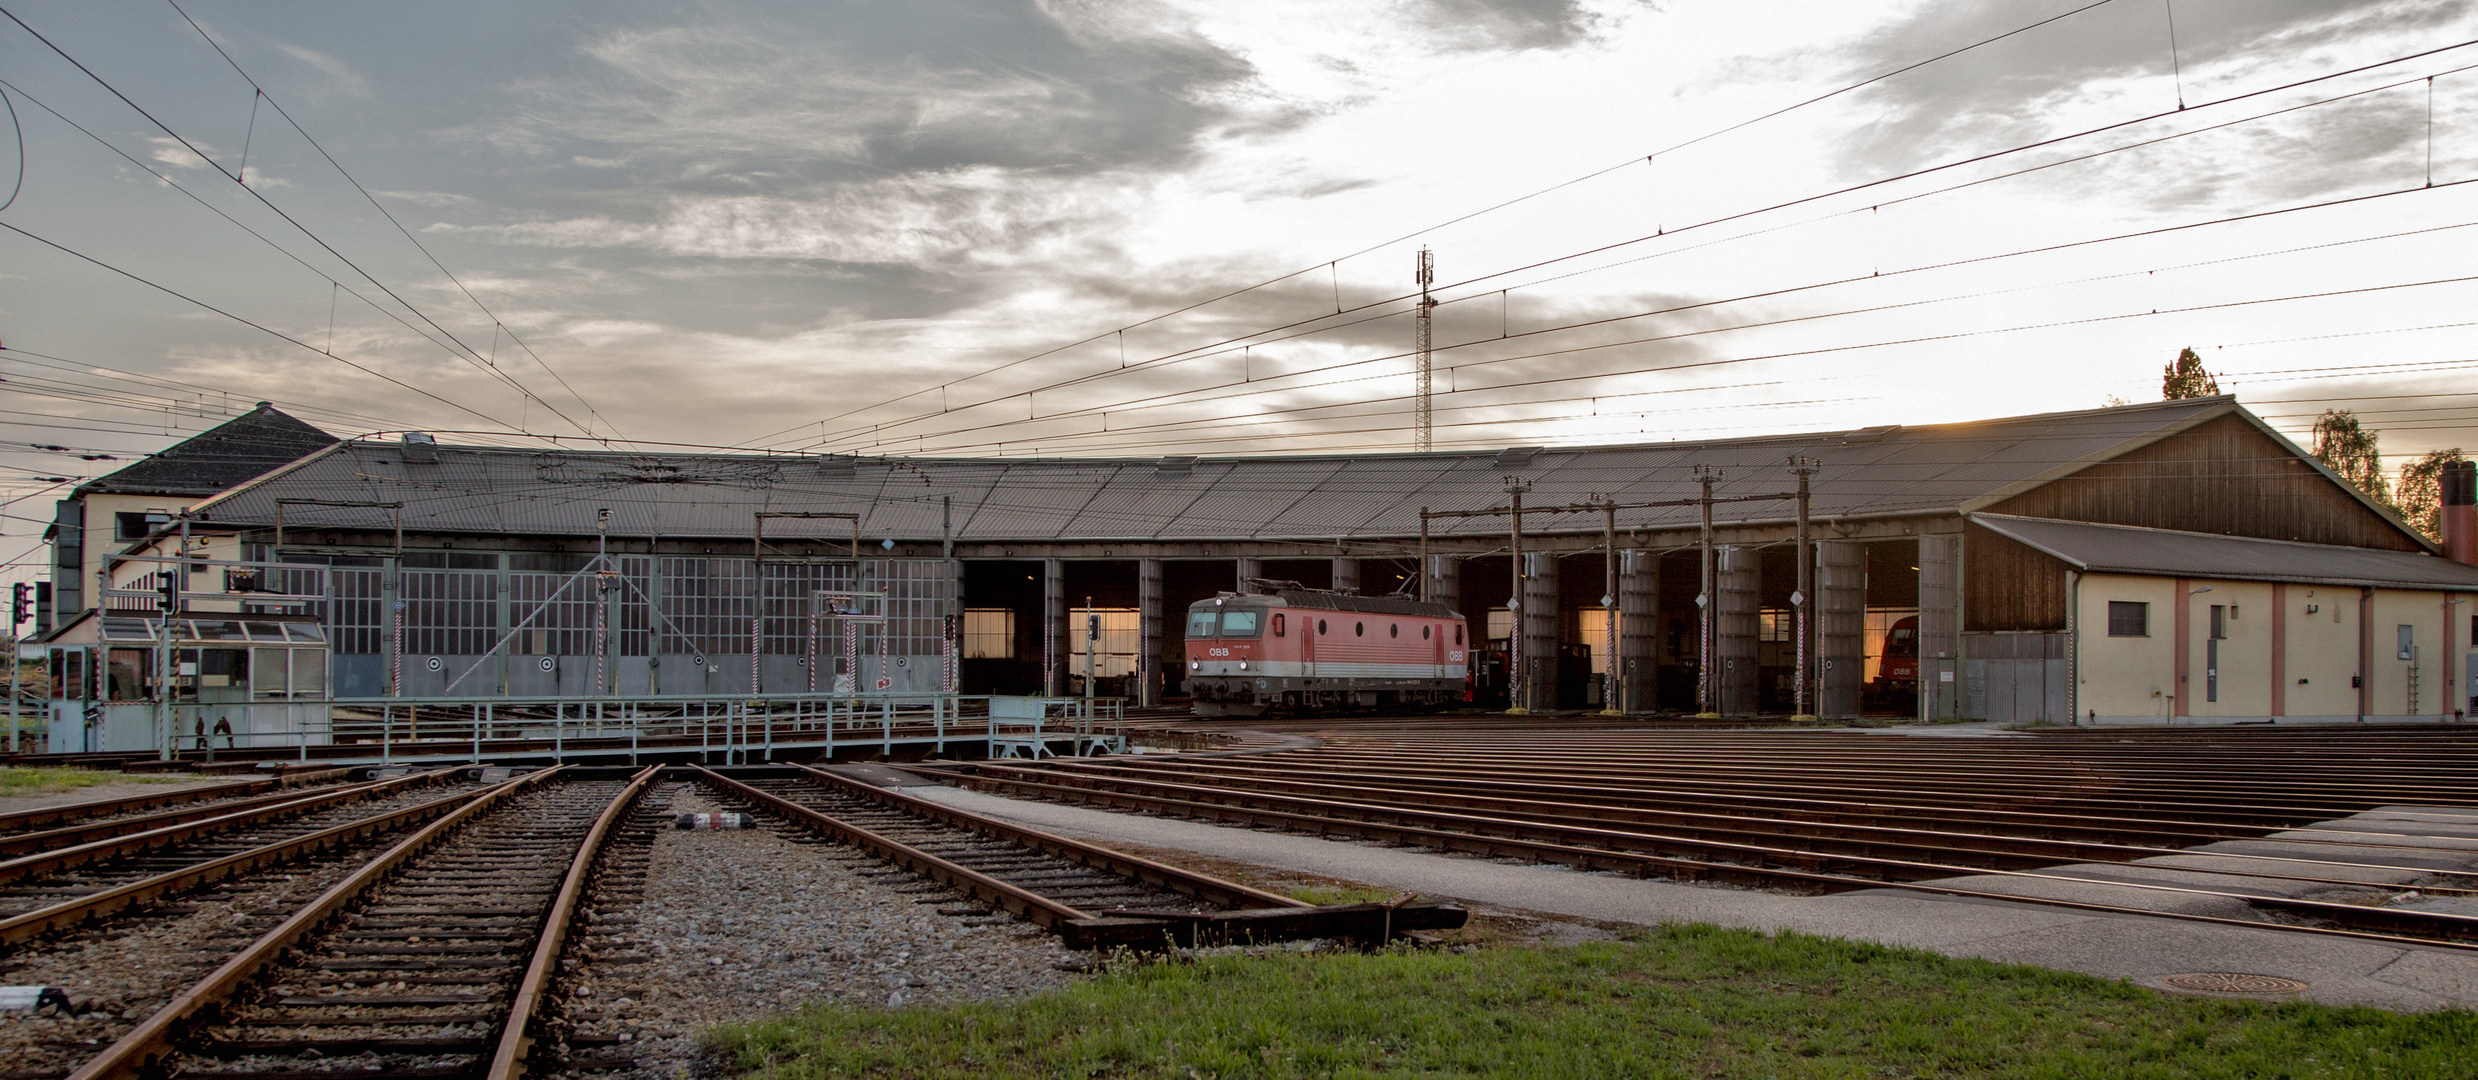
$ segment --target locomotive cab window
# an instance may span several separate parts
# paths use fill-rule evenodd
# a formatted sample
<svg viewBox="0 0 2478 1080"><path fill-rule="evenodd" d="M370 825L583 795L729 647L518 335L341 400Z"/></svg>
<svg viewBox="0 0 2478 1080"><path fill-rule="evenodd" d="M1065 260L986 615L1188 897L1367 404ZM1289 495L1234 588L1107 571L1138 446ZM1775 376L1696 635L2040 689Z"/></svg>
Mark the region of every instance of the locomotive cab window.
<svg viewBox="0 0 2478 1080"><path fill-rule="evenodd" d="M1458 645L1463 644L1463 637L1464 631L1462 625L1458 623L1454 629L1454 643Z"/></svg>
<svg viewBox="0 0 2478 1080"><path fill-rule="evenodd" d="M1328 628L1325 620L1319 619L1316 624L1316 632L1321 635L1326 633Z"/></svg>
<svg viewBox="0 0 2478 1080"><path fill-rule="evenodd" d="M1389 637L1399 638L1399 624L1389 624Z"/></svg>
<svg viewBox="0 0 2478 1080"><path fill-rule="evenodd" d="M1364 623L1354 623L1354 630L1355 636L1364 636L1365 631L1365 627Z"/></svg>
<svg viewBox="0 0 2478 1080"><path fill-rule="evenodd" d="M1192 639L1201 638L1209 638L1214 636L1218 612L1207 609L1191 611L1185 636Z"/></svg>
<svg viewBox="0 0 2478 1080"><path fill-rule="evenodd" d="M1432 627L1424 625L1421 631L1423 640L1431 638Z"/></svg>
<svg viewBox="0 0 2478 1080"><path fill-rule="evenodd" d="M1257 610L1233 608L1223 610L1220 626L1220 636L1224 638L1256 638L1260 632L1260 618L1263 613Z"/></svg>
<svg viewBox="0 0 2478 1080"><path fill-rule="evenodd" d="M1286 636L1286 620L1284 614L1276 613L1271 617L1271 628L1273 636L1278 637Z"/></svg>

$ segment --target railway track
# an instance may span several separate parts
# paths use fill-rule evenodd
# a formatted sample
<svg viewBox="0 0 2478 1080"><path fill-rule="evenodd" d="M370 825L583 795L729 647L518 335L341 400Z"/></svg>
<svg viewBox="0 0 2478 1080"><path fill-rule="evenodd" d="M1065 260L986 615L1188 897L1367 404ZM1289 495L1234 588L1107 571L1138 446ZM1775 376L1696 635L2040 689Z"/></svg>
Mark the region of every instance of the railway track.
<svg viewBox="0 0 2478 1080"><path fill-rule="evenodd" d="M389 845L322 892L289 911L246 946L67 1075L83 1080L125 1077L297 1078L311 1073L381 1080L445 1077L516 1077L537 1066L534 1037L544 1026L544 1001L569 945L571 925L605 844L658 771L650 768L632 776L583 776L575 769L550 769L473 792L459 807ZM338 1057L357 1059L339 1070Z"/></svg>
<svg viewBox="0 0 2478 1080"><path fill-rule="evenodd" d="M969 812L816 768L794 766L719 770L691 767L718 796L861 848L954 893L956 915L976 915L1002 910L1059 933L1065 943L1076 948L1159 947L1166 939L1182 945L1305 937L1350 937L1381 941L1396 933L1460 926L1462 910L1432 903L1313 906L1282 896Z"/></svg>
<svg viewBox="0 0 2478 1080"><path fill-rule="evenodd" d="M2469 732L2292 732L2116 740L2098 736L1966 741L1825 733L1684 733L1613 728L1556 733L1528 723L1493 733L1482 727L1327 726L1320 745L1256 755L1205 755L942 767L935 771L984 790L1335 836L1373 839L1682 879L1809 891L1888 887L2410 942L2478 947L2478 919L2416 906L2436 898L2478 896L2478 868L2467 849L2357 822L2321 825L2391 804L2478 807L2478 737ZM2180 870L2150 878L2095 867L2131 863ZM2195 913L2237 904L2263 921ZM2278 849L2230 844L2279 834Z"/></svg>
<svg viewBox="0 0 2478 1080"><path fill-rule="evenodd" d="M117 799L76 802L0 814L0 843L12 843L25 834L56 829L73 824L98 824L160 808L197 804L226 804L243 796L262 795L341 779L349 770L338 769L296 773L279 778L258 778L156 791ZM206 813L205 806L195 808Z"/></svg>

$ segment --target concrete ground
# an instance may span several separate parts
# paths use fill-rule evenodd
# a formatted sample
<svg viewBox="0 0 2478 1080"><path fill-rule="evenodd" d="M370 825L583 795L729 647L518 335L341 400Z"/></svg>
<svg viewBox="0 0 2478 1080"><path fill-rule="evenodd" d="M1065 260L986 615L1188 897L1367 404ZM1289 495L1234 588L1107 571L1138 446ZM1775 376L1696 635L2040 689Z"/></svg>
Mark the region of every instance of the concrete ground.
<svg viewBox="0 0 2478 1080"><path fill-rule="evenodd" d="M2407 1010L2478 1007L2478 951L2416 946L1990 899L1944 897L1895 888L1810 897L1644 879L1030 801L940 786L909 789L946 804L1082 839L1193 852L1205 857L1552 916L1606 923L1700 922L1770 931L1789 930L2081 972L2180 993L2167 977L2194 972L2268 975L2307 983L2306 1000ZM2478 810L2389 806L2315 827L2125 864L2084 864L2043 869L2043 877L1980 875L1943 881L1961 888L2263 921L2242 899L2143 890L2105 882L2128 881L2352 903L2387 903L2478 915L2478 899L2417 898L2412 891L2446 871L2478 872ZM2327 882L2241 880L2214 871L2235 868L2323 879Z"/></svg>

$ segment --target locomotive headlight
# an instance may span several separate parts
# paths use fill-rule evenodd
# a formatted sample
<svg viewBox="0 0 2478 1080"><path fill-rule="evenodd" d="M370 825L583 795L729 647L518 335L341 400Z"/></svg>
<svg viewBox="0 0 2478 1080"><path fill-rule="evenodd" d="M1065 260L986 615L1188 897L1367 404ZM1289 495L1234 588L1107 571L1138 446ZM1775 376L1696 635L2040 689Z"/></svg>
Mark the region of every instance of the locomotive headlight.
<svg viewBox="0 0 2478 1080"><path fill-rule="evenodd" d="M1249 669L1249 662L1245 660L1241 660L1238 665L1240 670L1244 671Z"/></svg>
<svg viewBox="0 0 2478 1080"><path fill-rule="evenodd" d="M1200 670L1201 664L1199 661L1191 660L1190 665L1191 670Z"/></svg>

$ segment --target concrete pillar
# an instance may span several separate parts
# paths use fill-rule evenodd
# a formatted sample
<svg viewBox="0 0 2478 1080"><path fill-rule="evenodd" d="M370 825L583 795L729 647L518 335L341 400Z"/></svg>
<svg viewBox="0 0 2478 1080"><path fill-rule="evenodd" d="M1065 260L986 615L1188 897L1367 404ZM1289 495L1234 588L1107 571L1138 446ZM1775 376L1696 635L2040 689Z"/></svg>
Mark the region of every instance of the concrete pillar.
<svg viewBox="0 0 2478 1080"><path fill-rule="evenodd" d="M1427 579L1425 594L1429 602L1438 603L1460 611L1459 594L1460 560L1451 555L1433 554L1427 557L1427 566L1422 570ZM1474 626L1474 631L1484 631L1486 627Z"/></svg>
<svg viewBox="0 0 2478 1080"><path fill-rule="evenodd" d="M1331 562L1332 589L1338 592L1358 593L1360 586L1360 567L1359 560L1352 558L1333 558Z"/></svg>
<svg viewBox="0 0 2478 1080"><path fill-rule="evenodd" d="M1656 705L1659 574L1659 553L1635 548L1619 552L1618 595L1619 639L1617 656L1621 695L1617 708L1632 713L1653 711Z"/></svg>
<svg viewBox="0 0 2478 1080"><path fill-rule="evenodd" d="M1067 603L1062 559L1044 559L1041 650L1042 654L1043 692L1046 697L1062 695L1066 668L1066 651L1068 646Z"/></svg>
<svg viewBox="0 0 2478 1080"><path fill-rule="evenodd" d="M1959 717L1963 672L1960 655L1961 536L1949 535L1922 535L1918 541L1919 660L1919 693L1923 714L1930 718Z"/></svg>
<svg viewBox="0 0 2478 1080"><path fill-rule="evenodd" d="M1821 685L1817 701L1818 715L1827 718L1849 718L1859 715L1864 669L1864 611L1867 568L1866 546L1860 542L1822 541L1816 544L1818 564L1817 573L1818 667Z"/></svg>
<svg viewBox="0 0 2478 1080"><path fill-rule="evenodd" d="M1235 574L1233 590L1244 595L1256 590L1247 583L1253 578L1261 578L1263 574L1261 560L1253 558L1240 558L1235 560Z"/></svg>
<svg viewBox="0 0 2478 1080"><path fill-rule="evenodd" d="M1138 686L1137 701L1139 707L1158 707L1161 703L1161 666L1164 641L1164 604L1163 565L1161 559L1143 559L1138 562L1138 596L1140 638L1136 669Z"/></svg>
<svg viewBox="0 0 2478 1080"><path fill-rule="evenodd" d="M1717 711L1726 716L1748 716L1758 712L1758 671L1760 551L1755 547L1731 545L1718 548L1716 569L1715 626L1719 697Z"/></svg>
<svg viewBox="0 0 2478 1080"><path fill-rule="evenodd" d="M1534 710L1557 708L1557 679L1560 626L1558 560L1554 552L1524 552L1525 571L1521 625L1524 700L1519 705Z"/></svg>

